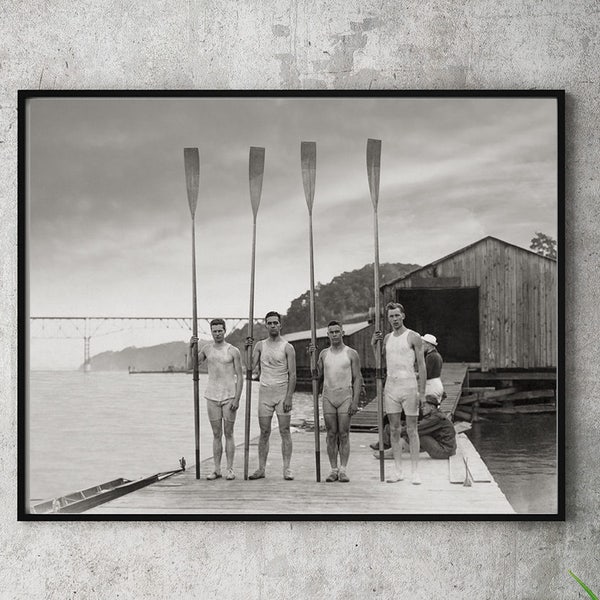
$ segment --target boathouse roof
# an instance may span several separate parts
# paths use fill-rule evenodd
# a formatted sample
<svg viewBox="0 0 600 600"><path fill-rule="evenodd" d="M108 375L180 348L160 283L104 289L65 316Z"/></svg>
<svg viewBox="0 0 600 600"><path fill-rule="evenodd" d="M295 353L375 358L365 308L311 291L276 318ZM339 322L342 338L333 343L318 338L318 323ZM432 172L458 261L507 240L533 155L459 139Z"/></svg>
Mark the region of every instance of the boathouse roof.
<svg viewBox="0 0 600 600"><path fill-rule="evenodd" d="M417 268L410 272L380 285L381 289L388 287L398 282L412 277L422 271L424 271L449 259L489 240L493 240L500 243L505 246L514 248L525 253L530 254L538 258L542 258L552 262L557 262L556 259L544 256L537 253L532 250L521 247L492 236L487 236L481 239L455 251L428 264Z"/></svg>
<svg viewBox="0 0 600 600"><path fill-rule="evenodd" d="M343 324L344 337L349 336L368 327L370 323L367 321L355 323ZM289 342L293 342L303 340L311 340L311 330L306 330L283 335L282 337ZM327 338L327 327L323 327L316 330L316 338Z"/></svg>

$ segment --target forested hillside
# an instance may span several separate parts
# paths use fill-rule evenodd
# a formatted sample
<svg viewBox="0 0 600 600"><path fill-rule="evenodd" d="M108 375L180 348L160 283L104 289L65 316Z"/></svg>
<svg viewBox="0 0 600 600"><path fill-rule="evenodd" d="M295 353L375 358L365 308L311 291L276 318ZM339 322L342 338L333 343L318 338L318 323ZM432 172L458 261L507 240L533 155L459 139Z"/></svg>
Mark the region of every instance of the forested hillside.
<svg viewBox="0 0 600 600"><path fill-rule="evenodd" d="M185 367L187 355L189 351L188 343L183 341L177 341L148 347L128 347L120 351L109 351L100 353L91 357L92 371L126 371L130 368L139 371L165 371L171 368L180 369ZM199 344L206 343L206 339Z"/></svg>
<svg viewBox="0 0 600 600"><path fill-rule="evenodd" d="M369 307L374 306L374 283L373 264L369 264L359 269L343 273L333 278L331 282L326 284L316 284L315 289L315 311L317 327L323 327L332 319L347 320L367 314ZM284 320L284 327L286 333L310 329L310 321L309 290L292 301ZM380 283L384 283L406 274L420 266L415 264L391 263L382 263L380 267Z"/></svg>

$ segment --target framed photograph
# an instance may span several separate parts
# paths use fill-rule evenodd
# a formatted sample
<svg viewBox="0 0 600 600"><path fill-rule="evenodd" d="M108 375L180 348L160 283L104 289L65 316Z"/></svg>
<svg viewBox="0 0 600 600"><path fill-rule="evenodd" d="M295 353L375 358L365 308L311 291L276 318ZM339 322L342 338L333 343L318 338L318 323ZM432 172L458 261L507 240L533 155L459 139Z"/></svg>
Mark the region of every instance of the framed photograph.
<svg viewBox="0 0 600 600"><path fill-rule="evenodd" d="M23 520L323 520L564 520L564 91L28 91L19 92L19 278L18 519Z"/></svg>

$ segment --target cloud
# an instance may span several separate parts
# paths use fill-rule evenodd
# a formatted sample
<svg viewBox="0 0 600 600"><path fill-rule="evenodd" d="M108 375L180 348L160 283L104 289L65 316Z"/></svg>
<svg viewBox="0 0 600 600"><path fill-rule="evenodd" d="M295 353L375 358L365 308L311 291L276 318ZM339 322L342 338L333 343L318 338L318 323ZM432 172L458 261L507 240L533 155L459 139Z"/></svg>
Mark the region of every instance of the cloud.
<svg viewBox="0 0 600 600"><path fill-rule="evenodd" d="M554 101L538 99L416 98L282 98L35 99L31 104L30 183L31 228L30 233L31 313L46 314L189 314L191 310L191 223L185 187L183 147L199 146L201 160L200 189L196 221L200 311L241 315L247 313L252 225L248 185L248 151L251 144L267 148L263 189L257 224L256 270L256 308L260 312L273 308L285 311L292 299L308 288L308 213L303 192L300 167L300 141L317 141L317 170L313 225L316 281L326 282L341 272L358 268L373 260L373 213L366 177L365 150L367 137L382 138L381 189L379 211L381 261L426 263L490 234L525 247L538 229L556 236L556 109Z"/></svg>

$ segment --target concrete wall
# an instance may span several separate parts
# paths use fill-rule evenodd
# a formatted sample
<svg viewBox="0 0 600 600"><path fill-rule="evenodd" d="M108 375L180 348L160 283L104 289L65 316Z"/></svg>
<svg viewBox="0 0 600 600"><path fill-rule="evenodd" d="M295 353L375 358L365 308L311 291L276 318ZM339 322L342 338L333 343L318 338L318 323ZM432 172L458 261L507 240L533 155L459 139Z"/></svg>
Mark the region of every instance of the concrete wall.
<svg viewBox="0 0 600 600"><path fill-rule="evenodd" d="M600 51L598 3L592 1L407 1L302 0L153 2L4 0L0 6L0 217L1 260L0 437L0 537L0 597L5 598L345 598L497 598L540 599L584 597L566 571L571 568L596 591L600 591L598 439L600 435L596 350L600 319L595 295L599 284L598 202ZM567 92L567 154L566 259L567 514L567 523L337 522L226 523L212 522L16 523L16 142L16 89L37 88L74 88L565 88Z"/></svg>

